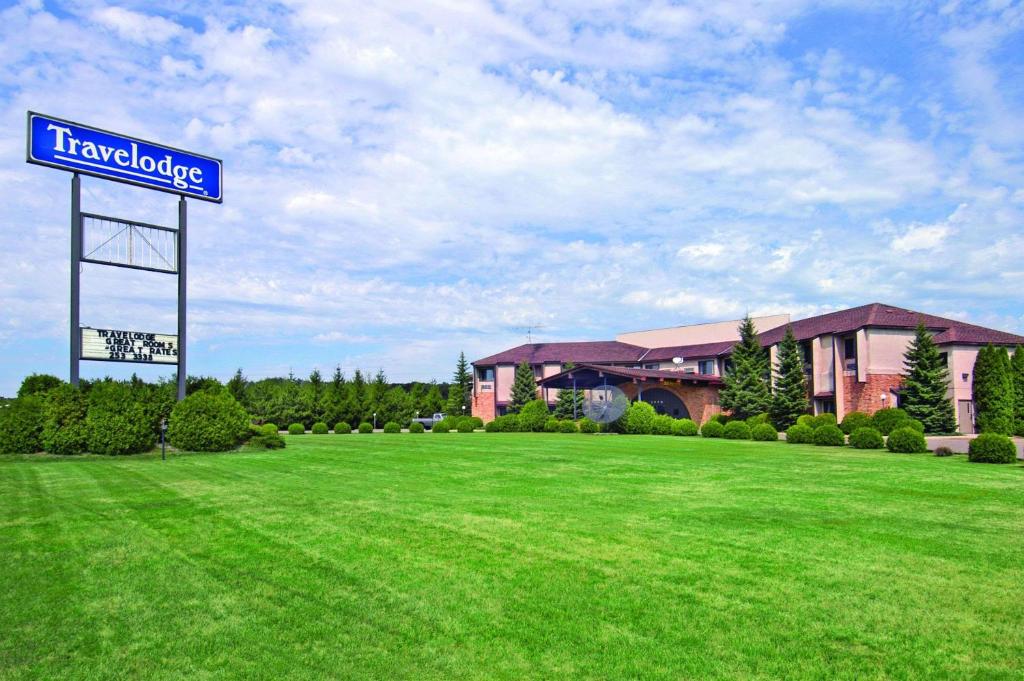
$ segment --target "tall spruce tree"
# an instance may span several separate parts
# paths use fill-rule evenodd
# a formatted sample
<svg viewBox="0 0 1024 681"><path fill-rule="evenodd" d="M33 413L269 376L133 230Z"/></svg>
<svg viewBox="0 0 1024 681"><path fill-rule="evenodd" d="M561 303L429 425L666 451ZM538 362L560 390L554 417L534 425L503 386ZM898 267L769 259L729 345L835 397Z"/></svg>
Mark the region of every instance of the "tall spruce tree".
<svg viewBox="0 0 1024 681"><path fill-rule="evenodd" d="M991 432L1009 435L1014 431L1013 417L1014 401L1013 384L1010 374L1010 361L1005 347L999 348L989 345L980 350L977 356L973 372L973 396L976 426L980 432Z"/></svg>
<svg viewBox="0 0 1024 681"><path fill-rule="evenodd" d="M537 398L537 389L536 382L532 368L525 360L516 367L508 410L509 413L518 413L526 403Z"/></svg>
<svg viewBox="0 0 1024 681"><path fill-rule="evenodd" d="M1024 436L1024 347L1019 345L1015 348L1011 362L1012 374L1012 379L1014 394L1014 430L1016 435L1020 436Z"/></svg>
<svg viewBox="0 0 1024 681"><path fill-rule="evenodd" d="M785 336L778 347L775 383L769 412L771 420L777 429L784 430L795 424L799 416L808 413L810 409L803 357L800 347L793 334L791 327L787 327Z"/></svg>
<svg viewBox="0 0 1024 681"><path fill-rule="evenodd" d="M738 418L746 418L763 413L767 413L771 405L770 376L768 352L759 344L756 328L748 313L739 326L740 339L734 347L731 358L732 367L723 378L723 387L720 393L721 408L729 410Z"/></svg>
<svg viewBox="0 0 1024 681"><path fill-rule="evenodd" d="M563 419L575 419L582 418L583 414L584 393L583 390L569 388L559 389L559 391L553 413L556 418Z"/></svg>
<svg viewBox="0 0 1024 681"><path fill-rule="evenodd" d="M226 383L226 388L231 395L241 404L246 405L246 391L248 383L244 376L241 368L238 368L236 372L230 380Z"/></svg>
<svg viewBox="0 0 1024 681"><path fill-rule="evenodd" d="M949 387L949 377L948 370L930 334L922 323L918 323L914 338L904 355L904 375L899 405L912 417L922 422L927 433L949 433L956 431L956 422L953 404L948 395Z"/></svg>
<svg viewBox="0 0 1024 681"><path fill-rule="evenodd" d="M458 416L464 413L468 414L471 404L472 378L464 352L460 352L452 384L449 388L449 393L447 407L447 413L454 416Z"/></svg>

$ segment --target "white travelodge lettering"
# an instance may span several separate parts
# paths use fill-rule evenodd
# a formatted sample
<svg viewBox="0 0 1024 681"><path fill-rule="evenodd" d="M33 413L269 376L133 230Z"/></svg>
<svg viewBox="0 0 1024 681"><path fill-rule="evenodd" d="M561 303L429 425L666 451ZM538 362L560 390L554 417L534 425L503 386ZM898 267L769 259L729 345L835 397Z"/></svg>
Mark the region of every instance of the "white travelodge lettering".
<svg viewBox="0 0 1024 681"><path fill-rule="evenodd" d="M139 151L137 142L130 142L128 149L114 147L76 138L71 128L50 123L45 130L54 132L53 151L107 164L111 163L122 168L128 168L164 177L177 189L202 189L203 177L203 168L176 163L172 154L165 154L160 160Z"/></svg>

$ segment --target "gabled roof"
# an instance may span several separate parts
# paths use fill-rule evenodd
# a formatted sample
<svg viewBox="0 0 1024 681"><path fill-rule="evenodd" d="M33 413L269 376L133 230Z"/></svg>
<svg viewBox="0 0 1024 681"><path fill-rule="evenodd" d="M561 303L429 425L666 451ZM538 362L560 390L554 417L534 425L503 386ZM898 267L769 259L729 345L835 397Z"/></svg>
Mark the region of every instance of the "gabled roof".
<svg viewBox="0 0 1024 681"><path fill-rule="evenodd" d="M1024 337L890 305L879 303L872 303L857 307L795 321L790 325L797 340L805 340L825 334L838 334L849 333L865 327L913 329L921 322L935 334L935 342L941 344L955 343L976 344L1009 344L1024 343ZM786 326L759 333L760 344L767 346L777 343L784 337Z"/></svg>
<svg viewBox="0 0 1024 681"><path fill-rule="evenodd" d="M506 364L518 364L524 361L531 364L566 362L570 361L579 364L589 362L636 362L647 352L647 348L616 341L592 341L590 342L566 342L525 344L473 362L474 365Z"/></svg>
<svg viewBox="0 0 1024 681"><path fill-rule="evenodd" d="M658 370L585 364L581 364L570 369L538 380L537 385L558 388L570 388L574 385L573 378L577 378L575 385L579 388L592 388L606 381L610 386L636 380L675 381L707 385L717 385L721 383L721 378L713 375L689 374L674 370Z"/></svg>
<svg viewBox="0 0 1024 681"><path fill-rule="evenodd" d="M679 356L685 359L710 358L730 353L736 341L729 340L695 345L662 347L653 349L643 356L644 361L667 361Z"/></svg>

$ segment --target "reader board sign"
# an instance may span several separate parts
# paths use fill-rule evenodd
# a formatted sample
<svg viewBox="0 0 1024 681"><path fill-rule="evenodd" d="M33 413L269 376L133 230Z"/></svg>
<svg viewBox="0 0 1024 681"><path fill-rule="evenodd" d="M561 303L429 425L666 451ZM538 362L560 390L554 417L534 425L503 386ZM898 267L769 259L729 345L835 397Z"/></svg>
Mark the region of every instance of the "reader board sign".
<svg viewBox="0 0 1024 681"><path fill-rule="evenodd" d="M27 162L47 166L218 203L222 203L222 161L209 157L29 111L28 116Z"/></svg>
<svg viewBox="0 0 1024 681"><path fill-rule="evenodd" d="M81 328L81 359L92 360L171 364L176 364L178 360L178 339L176 335L107 329Z"/></svg>

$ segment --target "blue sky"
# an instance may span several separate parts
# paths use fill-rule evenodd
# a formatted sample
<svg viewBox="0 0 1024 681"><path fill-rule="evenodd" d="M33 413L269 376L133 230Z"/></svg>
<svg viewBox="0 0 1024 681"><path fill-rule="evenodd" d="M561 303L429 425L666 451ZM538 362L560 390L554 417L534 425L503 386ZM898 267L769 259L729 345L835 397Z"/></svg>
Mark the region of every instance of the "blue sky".
<svg viewBox="0 0 1024 681"><path fill-rule="evenodd" d="M783 311L799 317L878 300L1024 333L1024 8L1018 3L728 2L349 2L326 0L267 3L21 2L0 9L0 174L5 196L0 229L0 394L12 394L25 372L67 373L69 174L24 164L25 111L30 109L217 156L225 160L225 204L190 203L190 372L228 377L239 365L252 377L360 367L403 381L447 378L459 351L479 357L525 341L527 325L538 340L605 339L620 331ZM83 324L164 332L174 330L174 278L86 265L83 274ZM84 209L153 223L174 224L175 198L86 177ZM83 362L83 376L99 376L121 367ZM150 378L160 369L127 365Z"/></svg>

